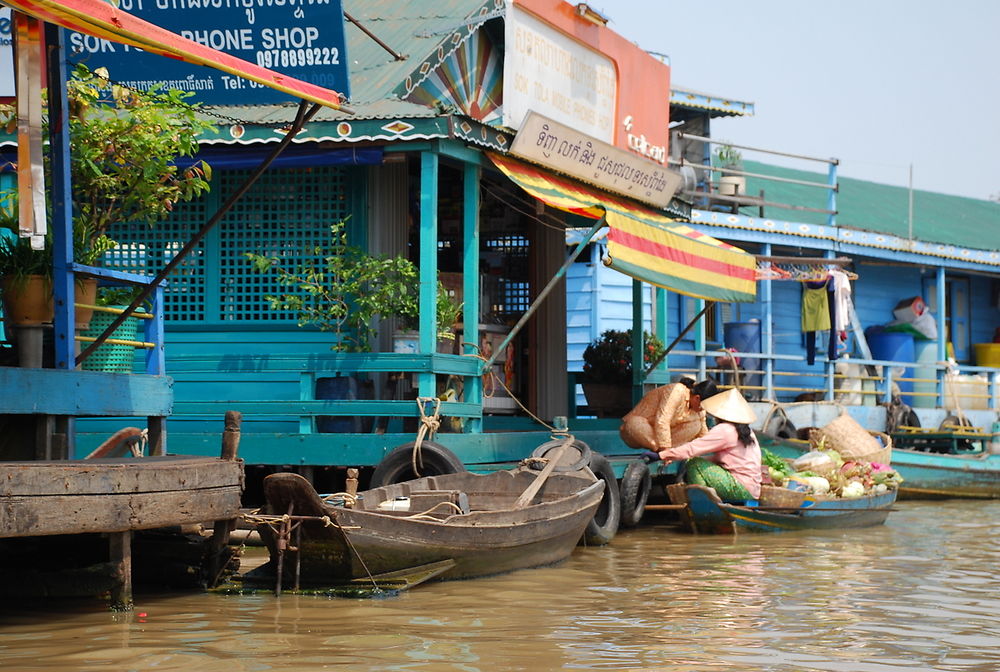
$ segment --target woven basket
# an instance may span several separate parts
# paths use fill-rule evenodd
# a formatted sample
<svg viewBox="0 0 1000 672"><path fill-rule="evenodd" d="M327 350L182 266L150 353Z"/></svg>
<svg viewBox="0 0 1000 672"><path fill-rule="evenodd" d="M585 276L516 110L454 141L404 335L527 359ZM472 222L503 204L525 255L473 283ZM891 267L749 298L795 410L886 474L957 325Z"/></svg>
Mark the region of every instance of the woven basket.
<svg viewBox="0 0 1000 672"><path fill-rule="evenodd" d="M817 450L824 436L828 437L823 445L827 449L837 450L845 461L868 462L876 462L887 465L891 462L892 440L888 434L881 432L864 430L873 440L869 445L875 448L869 452L849 455L834 447L829 435L824 434L822 429L812 429L809 435L810 446Z"/></svg>
<svg viewBox="0 0 1000 672"><path fill-rule="evenodd" d="M114 344L104 342L81 363L81 368L85 370L121 373L132 373L135 356L135 347L130 345ZM118 315L102 312L96 312L91 319L89 328L82 332L83 336L94 338L98 337L112 322ZM123 340L136 341L139 325L139 319L129 316L108 338ZM83 341L83 346L89 345L90 341Z"/></svg>
<svg viewBox="0 0 1000 672"><path fill-rule="evenodd" d="M794 491L789 489L770 485L762 485L759 500L761 506L767 507L790 508L797 508L801 506L808 494L804 492Z"/></svg>
<svg viewBox="0 0 1000 672"><path fill-rule="evenodd" d="M821 428L810 433L810 442L815 449L822 442L825 448L835 450L845 459L854 459L874 453L884 448L873 434L864 428L847 413L843 413L837 418Z"/></svg>
<svg viewBox="0 0 1000 672"><path fill-rule="evenodd" d="M882 432L870 431L869 433L881 443L881 447L873 452L863 455L854 456L850 459L860 462L874 462L889 465L891 460L892 444L891 437L887 434Z"/></svg>

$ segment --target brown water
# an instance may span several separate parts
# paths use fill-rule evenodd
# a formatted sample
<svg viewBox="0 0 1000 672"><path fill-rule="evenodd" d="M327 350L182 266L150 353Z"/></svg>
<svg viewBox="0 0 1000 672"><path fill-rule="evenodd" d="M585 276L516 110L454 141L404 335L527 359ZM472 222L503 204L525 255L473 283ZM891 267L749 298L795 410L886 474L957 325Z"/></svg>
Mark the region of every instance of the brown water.
<svg viewBox="0 0 1000 672"><path fill-rule="evenodd" d="M901 502L884 527L824 534L796 533L729 538L685 536L664 525L649 524L620 534L608 548L581 548L563 565L473 581L427 584L395 597L368 601L299 596L227 596L223 595L139 596L133 614L112 615L91 604L49 605L0 612L0 669L19 671L277 671L322 669L460 671L535 670L790 671L909 672L916 670L1000 671L1000 503L948 502Z"/></svg>

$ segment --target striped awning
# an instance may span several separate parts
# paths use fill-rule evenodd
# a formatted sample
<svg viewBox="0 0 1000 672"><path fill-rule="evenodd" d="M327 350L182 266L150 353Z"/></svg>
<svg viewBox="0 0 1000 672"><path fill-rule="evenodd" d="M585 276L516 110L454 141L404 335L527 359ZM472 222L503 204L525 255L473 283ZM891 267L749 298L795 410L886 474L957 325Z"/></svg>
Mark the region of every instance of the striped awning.
<svg viewBox="0 0 1000 672"><path fill-rule="evenodd" d="M741 250L625 199L584 186L535 166L500 155L490 154L490 158L509 178L534 197L554 207L593 219L604 216L609 227L607 256L603 262L612 268L642 281L689 296L722 302L751 302L756 296L756 257Z"/></svg>
<svg viewBox="0 0 1000 672"><path fill-rule="evenodd" d="M335 109L343 109L339 93L259 66L195 42L136 17L114 6L105 0L2 0L2 4L43 21L97 37L140 48L146 51L181 60L193 64L212 67L309 101Z"/></svg>

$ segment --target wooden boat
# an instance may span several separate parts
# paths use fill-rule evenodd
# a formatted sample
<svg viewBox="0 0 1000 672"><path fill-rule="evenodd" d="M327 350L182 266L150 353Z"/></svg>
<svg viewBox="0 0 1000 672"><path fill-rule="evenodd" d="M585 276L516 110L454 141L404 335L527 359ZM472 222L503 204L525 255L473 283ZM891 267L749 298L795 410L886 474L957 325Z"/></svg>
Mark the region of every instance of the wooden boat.
<svg viewBox="0 0 1000 672"><path fill-rule="evenodd" d="M698 485L676 484L666 488L674 505L684 505L680 511L683 525L688 531L705 534L733 534L740 530L764 532L858 528L884 524L897 497L897 491L892 489L882 493L853 498L828 498L801 494L794 502L783 502L787 505L741 505L722 502L714 489Z"/></svg>
<svg viewBox="0 0 1000 672"><path fill-rule="evenodd" d="M291 473L272 474L264 479L264 491L273 520L259 528L270 553L270 561L255 571L253 579L288 585L333 586L369 581L377 584L378 575L397 575L441 562L453 563L427 580L464 579L557 563L569 557L601 503L605 484L588 470L549 473L523 467L481 475L468 472L426 477L360 492L355 500L347 496L328 501L320 497L306 479Z"/></svg>

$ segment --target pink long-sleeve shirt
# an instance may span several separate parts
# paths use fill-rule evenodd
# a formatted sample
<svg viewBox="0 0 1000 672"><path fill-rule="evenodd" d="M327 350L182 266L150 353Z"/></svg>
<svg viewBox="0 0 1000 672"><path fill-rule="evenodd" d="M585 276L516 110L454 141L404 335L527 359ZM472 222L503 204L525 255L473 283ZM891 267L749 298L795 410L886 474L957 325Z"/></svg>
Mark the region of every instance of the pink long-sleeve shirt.
<svg viewBox="0 0 1000 672"><path fill-rule="evenodd" d="M713 454L707 458L728 470L739 483L743 485L755 499L760 496L761 466L761 451L755 435L751 432L752 442L746 447L739 440L736 428L728 422L723 422L714 426L707 434L691 441L659 452L660 457L666 462Z"/></svg>

